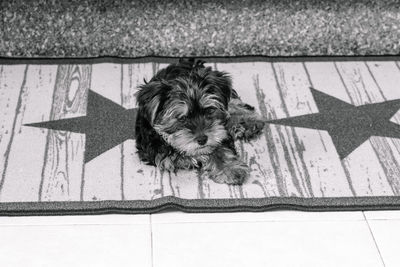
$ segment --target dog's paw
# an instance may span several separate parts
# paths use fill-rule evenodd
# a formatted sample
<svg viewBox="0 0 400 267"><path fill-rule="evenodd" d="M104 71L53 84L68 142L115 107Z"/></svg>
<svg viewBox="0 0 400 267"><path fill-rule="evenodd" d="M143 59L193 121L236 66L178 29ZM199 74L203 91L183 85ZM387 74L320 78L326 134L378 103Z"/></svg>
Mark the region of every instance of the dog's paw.
<svg viewBox="0 0 400 267"><path fill-rule="evenodd" d="M231 164L230 164L220 171L214 174L208 173L209 178L213 180L214 182L222 184L223 183L231 185L239 185L243 184L245 180L249 177L250 173L250 168L244 162L238 161L236 161Z"/></svg>
<svg viewBox="0 0 400 267"><path fill-rule="evenodd" d="M244 134L243 135L245 140L247 140L247 141L255 138L261 135L266 123L265 122L264 120L256 118L255 118L252 120L247 121L243 127L245 128Z"/></svg>
<svg viewBox="0 0 400 267"><path fill-rule="evenodd" d="M249 141L261 135L265 125L265 120L256 112L255 108L245 103L238 99L235 99L230 101L228 110L230 115L227 125L227 129L233 138L236 140L242 139L246 141Z"/></svg>
<svg viewBox="0 0 400 267"><path fill-rule="evenodd" d="M242 139L246 141L249 141L256 138L261 135L265 125L265 121L261 119L257 118L248 118L248 120L244 120L237 124L231 126L229 130L230 133L236 141Z"/></svg>
<svg viewBox="0 0 400 267"><path fill-rule="evenodd" d="M191 157L187 157L177 157L175 164L176 168L180 169L189 170L197 169L201 167L201 163L195 159Z"/></svg>
<svg viewBox="0 0 400 267"><path fill-rule="evenodd" d="M176 169L174 161L175 160L170 157L165 157L157 163L157 167L163 172L165 171L170 172L174 172Z"/></svg>
<svg viewBox="0 0 400 267"><path fill-rule="evenodd" d="M234 140L243 139L246 130L244 126L240 124L236 124L238 125L232 125L229 130L230 134L234 139Z"/></svg>

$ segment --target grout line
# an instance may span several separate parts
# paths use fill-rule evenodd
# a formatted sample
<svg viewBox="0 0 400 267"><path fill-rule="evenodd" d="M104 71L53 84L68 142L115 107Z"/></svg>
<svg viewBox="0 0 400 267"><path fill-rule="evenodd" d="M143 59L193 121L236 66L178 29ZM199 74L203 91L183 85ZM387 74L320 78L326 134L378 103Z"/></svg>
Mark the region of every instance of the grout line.
<svg viewBox="0 0 400 267"><path fill-rule="evenodd" d="M189 224L193 223L197 224L218 223L292 223L313 222L319 222L323 223L330 222L360 222L365 220L363 219L340 219L336 220L328 219L316 219L292 220L288 219L282 220L276 219L278 220L257 220L249 221L251 220L235 221L231 221L227 220L217 221L218 220L212 221L167 221L155 222L155 224Z"/></svg>
<svg viewBox="0 0 400 267"><path fill-rule="evenodd" d="M368 218L369 221L400 221L400 218L392 218L394 219L390 218Z"/></svg>
<svg viewBox="0 0 400 267"><path fill-rule="evenodd" d="M400 71L400 66L398 61L394 61L395 64Z"/></svg>
<svg viewBox="0 0 400 267"><path fill-rule="evenodd" d="M362 211L364 218L369 230L375 244L376 248L378 252L382 263L384 267L386 266L382 255L376 240L372 230L370 226L369 222L365 215L364 211Z"/></svg>
<svg viewBox="0 0 400 267"><path fill-rule="evenodd" d="M68 226L124 226L141 225L145 225L145 223L70 223L50 224L12 224L8 223L10 224L0 224L0 228L5 227L49 227Z"/></svg>
<svg viewBox="0 0 400 267"><path fill-rule="evenodd" d="M153 227L152 220L152 215L151 213L149 217L150 223L150 230L151 246L151 266L154 267L154 256L153 249L154 251L153 240L153 229L152 225Z"/></svg>

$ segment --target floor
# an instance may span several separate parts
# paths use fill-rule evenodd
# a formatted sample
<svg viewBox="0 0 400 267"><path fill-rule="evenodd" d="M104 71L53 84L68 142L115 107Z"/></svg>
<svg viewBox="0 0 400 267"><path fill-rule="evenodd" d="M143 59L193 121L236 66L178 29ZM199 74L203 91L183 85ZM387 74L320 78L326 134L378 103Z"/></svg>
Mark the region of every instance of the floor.
<svg viewBox="0 0 400 267"><path fill-rule="evenodd" d="M400 266L400 257L398 251L398 244L400 240L400 211L342 212L319 212L275 211L262 213L187 214L179 212L169 212L151 215L115 215L47 217L0 217L0 258L3 266L11 267L16 266L75 266L94 266L98 267L105 266L175 267L184 266L249 266L254 267L263 266L363 266Z"/></svg>

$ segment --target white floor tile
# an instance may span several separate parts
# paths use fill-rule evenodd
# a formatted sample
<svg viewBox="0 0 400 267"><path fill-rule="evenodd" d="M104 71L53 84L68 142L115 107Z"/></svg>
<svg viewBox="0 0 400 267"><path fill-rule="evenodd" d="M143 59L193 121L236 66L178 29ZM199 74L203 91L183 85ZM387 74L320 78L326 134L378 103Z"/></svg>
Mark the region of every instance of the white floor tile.
<svg viewBox="0 0 400 267"><path fill-rule="evenodd" d="M400 220L400 210L386 210L388 211L382 210L384 211L365 211L364 213L367 219L370 220Z"/></svg>
<svg viewBox="0 0 400 267"><path fill-rule="evenodd" d="M114 224L112 225L121 224L150 224L150 215L85 215L83 216L34 216L12 217L0 217L0 227L4 225L63 225L88 224L95 225Z"/></svg>
<svg viewBox="0 0 400 267"><path fill-rule="evenodd" d="M131 266L151 267L151 242L150 225L140 224L135 225L50 225L42 226L38 225L32 226L0 226L0 252L1 266L14 267L22 267L26 266L33 267L88 267L92 266L101 267L116 266L120 267Z"/></svg>
<svg viewBox="0 0 400 267"><path fill-rule="evenodd" d="M376 242L381 254L386 267L396 267L400 266L400 256L399 252L400 236L400 220L369 220L369 223Z"/></svg>
<svg viewBox="0 0 400 267"><path fill-rule="evenodd" d="M213 267L228 266L232 267L239 266L263 267L268 266L278 267L283 266L294 267L298 266L319 267L323 266L376 267L382 266L381 260L367 225L365 221L283 221L281 222L263 222L199 223L153 223L153 251L154 267L173 267L202 266Z"/></svg>
<svg viewBox="0 0 400 267"><path fill-rule="evenodd" d="M286 211L249 212L219 213L192 213L194 214L179 212L170 212L154 214L152 216L152 221L157 223L204 222L241 222L264 221L336 221L341 220L352 221L363 220L365 219L362 212L313 212L291 211Z"/></svg>

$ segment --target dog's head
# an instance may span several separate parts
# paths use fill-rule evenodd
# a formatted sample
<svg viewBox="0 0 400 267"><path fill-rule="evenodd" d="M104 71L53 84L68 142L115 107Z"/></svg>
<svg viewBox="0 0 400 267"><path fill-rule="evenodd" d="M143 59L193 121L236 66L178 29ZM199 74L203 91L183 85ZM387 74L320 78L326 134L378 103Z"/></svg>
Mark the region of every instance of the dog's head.
<svg viewBox="0 0 400 267"><path fill-rule="evenodd" d="M209 67L185 67L179 64L174 64L159 72L155 76L151 81L142 85L136 95L139 106L139 111L156 131L166 142L179 151L191 156L206 154L210 154L228 135L225 126L229 116L227 109L231 94L231 79L226 73L214 70Z"/></svg>

